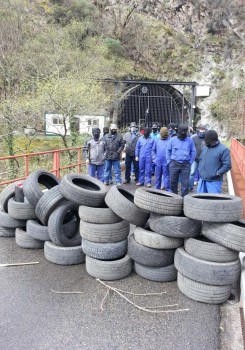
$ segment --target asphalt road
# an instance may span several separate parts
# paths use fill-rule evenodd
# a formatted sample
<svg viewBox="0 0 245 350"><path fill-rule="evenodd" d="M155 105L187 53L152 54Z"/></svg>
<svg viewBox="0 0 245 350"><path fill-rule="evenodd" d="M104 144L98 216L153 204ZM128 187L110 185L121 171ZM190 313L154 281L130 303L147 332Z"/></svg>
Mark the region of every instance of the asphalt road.
<svg viewBox="0 0 245 350"><path fill-rule="evenodd" d="M0 308L1 312L0 327L0 350L7 350L64 350L71 349L100 350L126 349L141 350L159 349L178 350L216 350L220 348L220 307L195 302L187 298L178 290L176 282L166 283L159 283L147 281L133 273L128 277L122 280L108 283L121 289L135 293L158 293L164 291L167 293L160 296L141 296L127 295L133 302L141 306L156 306L174 304L179 304L173 307L165 307L164 310L188 309L188 311L169 313L153 314L140 311L112 292L107 297L103 306L103 311L99 310L106 293L106 288L86 273L85 264L74 266L61 266L50 263L44 257L43 250L30 250L21 248L16 245L14 238L6 238L0 237L0 263L5 263L39 261L39 265L34 265L10 267L0 267ZM58 291L79 291L83 294L54 294L51 289Z"/></svg>

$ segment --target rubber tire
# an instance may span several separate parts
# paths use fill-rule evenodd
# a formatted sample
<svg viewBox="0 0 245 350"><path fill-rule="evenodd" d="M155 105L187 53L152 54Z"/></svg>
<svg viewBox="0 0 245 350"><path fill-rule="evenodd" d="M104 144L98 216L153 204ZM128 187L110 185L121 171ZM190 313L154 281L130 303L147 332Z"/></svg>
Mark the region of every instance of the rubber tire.
<svg viewBox="0 0 245 350"><path fill-rule="evenodd" d="M9 228L22 228L26 226L26 220L22 220L13 218L7 213L2 211L0 211L0 222L2 227Z"/></svg>
<svg viewBox="0 0 245 350"><path fill-rule="evenodd" d="M88 223L82 220L80 220L80 234L82 238L92 242L101 243L113 243L125 240L128 237L130 229L130 226L128 222L123 220L117 223L109 224L98 224Z"/></svg>
<svg viewBox="0 0 245 350"><path fill-rule="evenodd" d="M44 242L39 240L37 240L28 235L25 231L19 228L16 228L15 235L16 244L20 247L22 248L33 249L43 249L44 245Z"/></svg>
<svg viewBox="0 0 245 350"><path fill-rule="evenodd" d="M240 220L233 223L212 223L214 222L207 223L203 223L202 232L203 235L208 238L212 241L217 243L227 248L232 249L239 252L245 252L245 220Z"/></svg>
<svg viewBox="0 0 245 350"><path fill-rule="evenodd" d="M202 225L201 221L191 219L186 217L176 216L165 216L155 219L150 219L149 222L150 228L155 232L169 237L182 238L187 238L194 237L198 236L201 232Z"/></svg>
<svg viewBox="0 0 245 350"><path fill-rule="evenodd" d="M75 213L78 209L78 205L69 201L67 201L60 204L52 213L49 218L48 223L48 230L50 238L56 245L61 246L70 247L77 246L81 245L81 237L79 231L79 218L77 214L77 226L75 230L71 233L66 234L67 230L64 224L64 219L68 212L72 211Z"/></svg>
<svg viewBox="0 0 245 350"><path fill-rule="evenodd" d="M50 241L50 239L48 231L48 226L45 226L43 225L39 222L35 220L28 220L26 226L26 231L28 235L35 239L43 241Z"/></svg>
<svg viewBox="0 0 245 350"><path fill-rule="evenodd" d="M96 208L85 206L80 206L79 209L79 216L81 220L91 223L102 224L107 224L120 222L122 219L111 210L113 209L107 208Z"/></svg>
<svg viewBox="0 0 245 350"><path fill-rule="evenodd" d="M185 252L183 248L178 248L176 251L174 261L176 269L182 273L185 276L195 281L200 282L205 284L216 285L229 285L233 284L237 282L240 276L241 268L240 260L238 258L236 261L224 263L213 262L207 261L200 259L194 257Z"/></svg>
<svg viewBox="0 0 245 350"><path fill-rule="evenodd" d="M142 188L138 188L135 192L134 203L140 208L152 212L159 214L166 215L170 215L175 216L183 214L183 198L176 194L166 191L155 189Z"/></svg>
<svg viewBox="0 0 245 350"><path fill-rule="evenodd" d="M184 242L183 239L179 238L175 238L169 237L153 232L150 228L148 229L137 227L136 227L134 231L134 238L136 242L147 247L158 249L174 249L183 246Z"/></svg>
<svg viewBox="0 0 245 350"><path fill-rule="evenodd" d="M85 262L85 255L83 251L81 246L67 247L63 247L57 246L52 242L45 242L44 247L44 253L45 257L49 262L60 265L74 265L81 264Z"/></svg>
<svg viewBox="0 0 245 350"><path fill-rule="evenodd" d="M82 247L85 254L93 258L101 260L109 260L118 259L125 255L127 251L128 240L126 239L122 241L113 243L97 243L89 241L85 239L82 239Z"/></svg>
<svg viewBox="0 0 245 350"><path fill-rule="evenodd" d="M15 228L9 228L1 227L0 225L0 237L15 237Z"/></svg>
<svg viewBox="0 0 245 350"><path fill-rule="evenodd" d="M47 225L49 217L56 207L65 200L64 196L61 194L60 190L59 185L57 185L44 193L37 203L35 211L36 213L37 218L41 221L43 225Z"/></svg>
<svg viewBox="0 0 245 350"><path fill-rule="evenodd" d="M93 177L87 175L83 175L75 173L71 173L65 175L62 180L60 186L60 190L63 196L69 200L80 205L82 205L94 207L98 207L103 205L105 196L108 190L107 186L105 185L99 180Z"/></svg>
<svg viewBox="0 0 245 350"><path fill-rule="evenodd" d="M132 224L139 226L143 226L147 221L149 217L149 213L137 207L134 203L134 194L128 190L124 188L119 188L116 186L112 186L108 192L105 198L106 203L118 216Z"/></svg>
<svg viewBox="0 0 245 350"><path fill-rule="evenodd" d="M124 278L129 275L132 271L133 265L132 261L128 255L127 255L121 259L110 261L106 261L94 259L88 256L86 256L86 270L89 275L98 279L105 280L111 280L109 281L118 280Z"/></svg>
<svg viewBox="0 0 245 350"><path fill-rule="evenodd" d="M137 274L143 278L151 281L160 282L168 282L172 281L177 280L177 271L174 265L174 264L169 265L162 267L155 267L145 266L134 262L134 270Z"/></svg>
<svg viewBox="0 0 245 350"><path fill-rule="evenodd" d="M135 241L134 236L135 235L131 235L129 236L128 247L128 254L131 258L133 260L138 263L142 265L154 267L163 267L172 264L174 261L174 254L175 250L173 249L156 249L147 247L140 244Z"/></svg>
<svg viewBox="0 0 245 350"><path fill-rule="evenodd" d="M8 201L10 198L14 198L15 194L15 188L16 184L24 183L21 181L16 181L8 185L1 191L0 196L0 202L1 210L7 213L8 211Z"/></svg>
<svg viewBox="0 0 245 350"><path fill-rule="evenodd" d="M223 303L227 301L231 293L231 285L218 286L214 285L209 285L194 281L190 279L178 272L177 279L177 284L180 291L189 298L196 301L204 303L213 304L219 304Z"/></svg>
<svg viewBox="0 0 245 350"><path fill-rule="evenodd" d="M185 240L184 245L185 251L189 254L199 259L216 262L231 262L237 260L239 256L238 252L227 248L222 246L219 244L214 243L202 236L195 238L190 238Z"/></svg>
<svg viewBox="0 0 245 350"><path fill-rule="evenodd" d="M236 196L221 194L201 193L199 194L194 194L188 195L184 197L184 212L185 216L193 219L205 221L210 222L231 222L236 221L242 218L243 212L243 203L241 198Z"/></svg>
<svg viewBox="0 0 245 350"><path fill-rule="evenodd" d="M10 198L8 202L8 214L13 218L23 220L36 219L35 208L33 205L26 201L24 202L16 202L14 198Z"/></svg>
<svg viewBox="0 0 245 350"><path fill-rule="evenodd" d="M40 187L40 184L49 189L59 184L59 179L53 174L43 169L39 169L30 174L27 178L23 184L23 188L24 194L30 203L36 206L37 203L44 193Z"/></svg>

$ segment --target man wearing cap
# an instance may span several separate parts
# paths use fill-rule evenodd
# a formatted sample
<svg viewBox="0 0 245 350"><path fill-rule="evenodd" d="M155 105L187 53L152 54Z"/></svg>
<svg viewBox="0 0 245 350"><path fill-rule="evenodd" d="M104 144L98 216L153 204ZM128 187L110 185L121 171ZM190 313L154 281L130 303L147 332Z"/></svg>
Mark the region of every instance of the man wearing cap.
<svg viewBox="0 0 245 350"><path fill-rule="evenodd" d="M98 127L94 127L93 129L92 127L92 134L93 138L87 141L85 145L84 150L83 152L86 160L86 164L88 167L88 174L93 177L97 177L99 180L103 181L104 166L105 158L105 144L101 138L100 140L100 130Z"/></svg>
<svg viewBox="0 0 245 350"><path fill-rule="evenodd" d="M195 176L196 173L198 168L200 157L200 155L202 150L205 145L205 140L204 140L206 129L205 125L199 125L197 128L197 133L195 134L191 137L194 143L196 151L196 157L191 166L190 178L189 183L189 189L192 190L194 186Z"/></svg>
<svg viewBox="0 0 245 350"><path fill-rule="evenodd" d="M117 125L115 124L111 124L110 127L110 133L104 136L105 148L105 158L104 179L104 183L109 186L109 180L110 172L112 168L113 167L116 184L118 186L120 186L122 181L121 180L120 156L124 146L125 142L120 134L117 134Z"/></svg>
<svg viewBox="0 0 245 350"><path fill-rule="evenodd" d="M143 186L145 181L147 187L151 187L151 183L152 161L152 148L153 150L154 140L150 137L151 132L151 128L147 127L144 130L144 136L141 136L138 140L136 146L135 153L135 157L136 161L139 161L139 178L137 184L136 182L136 186Z"/></svg>
<svg viewBox="0 0 245 350"><path fill-rule="evenodd" d="M139 174L139 168L138 163L135 159L135 152L136 144L138 140L141 135L137 130L137 126L135 122L132 122L130 125L129 129L130 129L126 134L125 132L123 139L125 142L125 151L126 155L125 162L125 179L123 182L124 184L129 183L130 183L131 179L130 180L131 167L133 163L133 167L135 176L135 180L137 183Z"/></svg>
<svg viewBox="0 0 245 350"><path fill-rule="evenodd" d="M204 138L206 146L205 145L200 155L200 159L198 168L200 177L197 188L197 193L221 193L222 189L223 175L228 172L231 168L231 164L230 153L229 149L218 140L218 133L214 130L210 130L205 133L205 138Z"/></svg>
<svg viewBox="0 0 245 350"><path fill-rule="evenodd" d="M169 165L170 181L170 188L173 193L178 193L178 185L179 179L181 186L181 196L183 197L188 194L189 185L190 169L193 162L196 156L196 152L194 144L192 139L187 136L188 130L188 126L183 124L179 124L178 130L177 137L172 137L169 142L167 147L166 158Z"/></svg>
<svg viewBox="0 0 245 350"><path fill-rule="evenodd" d="M153 140L156 140L160 138L160 136L158 128L158 124L154 123L152 126L152 131L150 135ZM152 176L154 176L155 172L155 164L153 161L152 166Z"/></svg>

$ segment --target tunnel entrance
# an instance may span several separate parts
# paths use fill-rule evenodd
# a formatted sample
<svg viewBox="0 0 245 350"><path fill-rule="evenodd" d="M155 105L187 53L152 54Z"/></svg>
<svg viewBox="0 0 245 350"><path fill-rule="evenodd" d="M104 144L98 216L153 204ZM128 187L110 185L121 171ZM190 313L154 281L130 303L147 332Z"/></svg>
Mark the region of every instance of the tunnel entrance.
<svg viewBox="0 0 245 350"><path fill-rule="evenodd" d="M197 83L195 82L174 82L152 81L146 81L129 80L125 81L116 81L115 83L117 99L116 107L114 111L113 120L118 123L119 128L124 128L130 125L131 122L136 122L140 127L148 126L152 126L153 123L159 123L166 126L170 123L184 123L193 126L193 122L195 106L195 90Z"/></svg>

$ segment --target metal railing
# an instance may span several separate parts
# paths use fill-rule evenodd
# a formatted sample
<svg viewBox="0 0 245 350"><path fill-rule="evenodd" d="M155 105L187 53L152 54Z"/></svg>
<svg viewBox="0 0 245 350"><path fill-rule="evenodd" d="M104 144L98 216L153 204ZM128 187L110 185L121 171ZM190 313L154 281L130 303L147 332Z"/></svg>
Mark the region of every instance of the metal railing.
<svg viewBox="0 0 245 350"><path fill-rule="evenodd" d="M236 161L238 167L242 176L244 179L245 181L245 145L244 147L240 141L239 143L239 140L232 138L231 143L231 147L230 149L231 153Z"/></svg>
<svg viewBox="0 0 245 350"><path fill-rule="evenodd" d="M11 162L15 161L17 165L17 169L18 177L9 179L11 176L10 171L5 171L0 174L0 186L4 185L27 178L30 173L35 170L42 168L42 162L39 158L39 162L34 162L34 157L45 156L51 156L52 158L49 163L51 163L52 167L49 171L55 174L59 179L62 171L69 169L73 169L79 173L81 172L82 167L86 163L81 161L82 151L82 147L71 147L73 148L68 148L52 150L43 152L30 153L12 156L0 157L0 164L1 169L5 168L1 164L3 162ZM73 156L69 158L68 152L74 152ZM4 177L8 177L8 179L3 179L1 178L4 173ZM76 155L76 159L75 163L71 163L75 157ZM47 168L46 163L43 168ZM61 157L63 153L65 156Z"/></svg>

